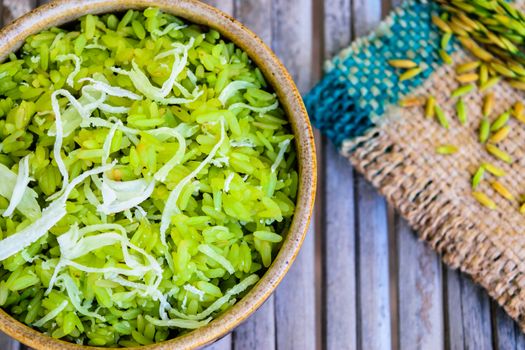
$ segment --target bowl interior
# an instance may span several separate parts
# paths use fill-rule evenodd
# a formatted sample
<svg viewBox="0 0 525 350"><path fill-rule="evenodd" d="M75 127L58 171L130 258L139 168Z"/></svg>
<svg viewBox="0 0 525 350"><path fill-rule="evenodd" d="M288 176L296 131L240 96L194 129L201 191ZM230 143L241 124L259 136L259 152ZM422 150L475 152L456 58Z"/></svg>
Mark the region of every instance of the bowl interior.
<svg viewBox="0 0 525 350"><path fill-rule="evenodd" d="M284 67L262 40L236 20L214 8L197 1L189 0L128 0L124 2L120 0L58 0L41 7L22 17L6 27L0 33L0 60L4 60L10 52L16 51L27 37L52 26L60 26L87 14L97 14L121 11L129 9L142 9L153 6L192 22L210 27L215 29L246 52L263 73L267 80L273 87L290 121L295 138L299 169L299 187L296 210L288 233L278 254L270 267L257 284L240 300L226 312L219 316L206 326L165 342L142 347L139 349L185 349L201 347L225 335L242 322L261 305L270 295L284 276L297 255L306 233L313 206L316 184L316 158L312 131L301 97L290 76ZM93 347L81 346L51 338L19 322L0 309L0 330L35 349L97 349Z"/></svg>

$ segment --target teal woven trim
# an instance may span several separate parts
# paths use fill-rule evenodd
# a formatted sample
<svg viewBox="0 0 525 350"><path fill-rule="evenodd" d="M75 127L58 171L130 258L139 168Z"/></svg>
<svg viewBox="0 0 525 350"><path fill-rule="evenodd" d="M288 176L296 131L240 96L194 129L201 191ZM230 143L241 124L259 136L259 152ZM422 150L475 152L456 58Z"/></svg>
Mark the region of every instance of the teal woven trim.
<svg viewBox="0 0 525 350"><path fill-rule="evenodd" d="M364 134L368 130L383 116L387 105L396 104L400 98L422 84L442 62L439 53L441 35L438 28L432 24L431 15L438 12L438 5L431 1L419 0L408 0L379 25L378 29L367 37L359 39L326 64L326 76L304 98L312 122L338 146L346 139L351 139ZM425 69L419 76L403 82L399 81L400 70L393 69L386 61L398 58L410 58ZM458 47L451 42L448 50L449 54Z"/></svg>

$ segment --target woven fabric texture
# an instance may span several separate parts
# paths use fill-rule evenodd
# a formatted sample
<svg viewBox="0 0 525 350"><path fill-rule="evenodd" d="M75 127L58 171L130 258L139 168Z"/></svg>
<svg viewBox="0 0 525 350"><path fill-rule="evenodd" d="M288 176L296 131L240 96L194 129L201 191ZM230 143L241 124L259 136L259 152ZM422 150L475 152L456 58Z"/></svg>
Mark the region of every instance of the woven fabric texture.
<svg viewBox="0 0 525 350"><path fill-rule="evenodd" d="M431 22L431 14L439 8L434 2L425 0L409 0L396 10L372 33L368 36L357 40L326 64L326 75L304 99L313 124L331 139L339 147L343 140L361 135L379 122L385 111L385 106L391 103L395 104L401 96L408 94L414 88L421 85L442 62L438 53L440 32ZM398 79L399 73L388 64L388 60L409 58L423 67L423 73L412 79L402 82ZM458 46L452 41L449 54Z"/></svg>
<svg viewBox="0 0 525 350"><path fill-rule="evenodd" d="M482 206L472 197L471 180L473 174L482 162L490 162L505 170L506 175L498 179L519 199L525 192L525 125L513 119L509 121L511 132L508 138L498 144L501 149L512 155L514 162L507 164L491 156L478 141L478 130L482 115L481 110L483 94L476 90L464 98L468 112L468 122L462 126L456 118L455 105L457 100L450 97L452 90L458 87L453 66L434 64L426 78L406 86L384 91L378 96L370 97L369 91L357 95L349 93L348 76L336 79L331 75L338 65L331 65L324 81L307 98L313 122L340 146L341 152L392 203L424 240L440 253L446 263L469 274L488 291L519 324L525 332L525 217L519 213L519 200L509 201L493 190L490 183L497 178L488 174L477 188L495 201L498 209L491 210ZM414 96L434 95L450 121L450 129L444 129L436 120L425 118L423 107L401 108L394 103L403 95ZM500 83L493 88L496 104L489 118L494 119L524 97L522 92L514 90L507 83ZM350 59L354 50L367 51L366 44L374 47L375 43L364 41L331 62L343 62L348 72L360 71L362 62ZM460 147L456 154L446 156L436 154L436 146L450 144ZM475 59L455 45L453 60L457 64ZM324 106L324 101L313 101L324 94L338 100L333 106ZM426 3L410 2L409 7L417 5L428 9ZM406 53L401 49L392 57L405 57ZM436 58L429 50L428 57ZM523 1L518 4L523 8Z"/></svg>

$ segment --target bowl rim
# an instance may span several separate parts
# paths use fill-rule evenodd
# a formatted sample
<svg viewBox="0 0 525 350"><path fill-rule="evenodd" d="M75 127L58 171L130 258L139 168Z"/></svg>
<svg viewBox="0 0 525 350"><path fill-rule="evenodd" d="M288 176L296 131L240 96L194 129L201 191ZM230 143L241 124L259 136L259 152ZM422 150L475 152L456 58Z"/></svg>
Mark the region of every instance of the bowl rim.
<svg viewBox="0 0 525 350"><path fill-rule="evenodd" d="M296 209L292 223L283 244L271 265L259 281L247 294L228 310L207 325L183 335L159 343L126 349L144 350L193 349L207 345L227 334L244 321L266 301L286 274L297 255L306 235L313 209L317 180L317 169L315 145L312 129L300 94L287 70L267 45L254 33L232 17L213 7L195 0L128 0L124 2L120 0L55 0L31 11L0 30L0 61L4 60L9 54L19 49L27 37L50 27L65 24L87 14L98 14L115 12L131 9L142 9L152 6L180 17L188 21L213 28L246 52L274 89L289 118L295 138L299 167L299 186ZM66 350L108 349L103 347L94 347L75 344L52 338L18 321L0 308L0 330L19 341L36 349L49 350L60 348Z"/></svg>

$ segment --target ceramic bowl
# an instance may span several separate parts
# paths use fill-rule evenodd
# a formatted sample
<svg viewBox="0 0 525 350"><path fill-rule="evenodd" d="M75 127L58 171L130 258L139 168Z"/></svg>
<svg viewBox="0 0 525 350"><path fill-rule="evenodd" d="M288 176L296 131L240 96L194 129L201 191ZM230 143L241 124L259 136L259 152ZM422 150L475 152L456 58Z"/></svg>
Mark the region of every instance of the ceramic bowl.
<svg viewBox="0 0 525 350"><path fill-rule="evenodd" d="M285 275L298 253L306 233L312 210L316 185L316 160L313 136L309 120L300 95L288 72L268 47L255 34L231 17L214 8L197 1L185 0L58 0L38 8L17 20L0 31L0 60L5 59L9 53L16 51L27 37L49 27L62 25L87 14L97 14L136 9L142 9L153 6L197 24L201 24L215 29L248 53L251 58L263 73L276 92L290 120L295 138L298 157L300 182L296 210L291 227L275 260L259 282L248 293L232 307L204 327L167 341L134 349L148 350L193 349L209 344L230 332L252 314L271 294ZM30 347L40 350L77 350L96 349L92 347L78 345L54 339L35 330L19 322L0 309L0 330Z"/></svg>

